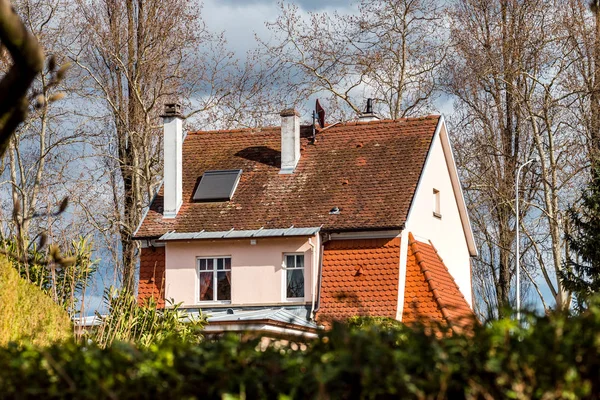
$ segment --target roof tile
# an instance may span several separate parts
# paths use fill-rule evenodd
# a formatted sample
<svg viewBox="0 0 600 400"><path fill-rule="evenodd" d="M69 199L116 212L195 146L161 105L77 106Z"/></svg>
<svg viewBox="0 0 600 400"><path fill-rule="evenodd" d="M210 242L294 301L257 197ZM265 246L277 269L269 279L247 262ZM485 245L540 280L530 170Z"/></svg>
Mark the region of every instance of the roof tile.
<svg viewBox="0 0 600 400"><path fill-rule="evenodd" d="M433 245L416 241L410 233L407 260L407 270L402 321L409 324L419 321L427 321L448 322L452 327L465 328L474 321L474 314Z"/></svg>
<svg viewBox="0 0 600 400"><path fill-rule="evenodd" d="M316 144L309 144L310 127L302 127L302 145L304 149L295 173L287 175L279 175L280 159L280 131L278 127L229 131L200 132L188 134L183 146L183 205L175 219L162 219L163 189L159 191L137 233L137 237L157 237L169 231L183 232L241 230L272 228L320 226L332 230L371 228L396 228L403 225L438 122L439 116L427 117L365 123L350 122L334 126L318 134ZM205 170L243 169L243 173L232 200L227 202L199 203L192 201L193 191ZM340 207L340 215L328 214L333 207Z"/></svg>
<svg viewBox="0 0 600 400"><path fill-rule="evenodd" d="M138 288L138 302L140 303L153 296L157 302L157 304L160 308L164 307L164 291L165 269L165 247L154 247L150 248L141 248Z"/></svg>
<svg viewBox="0 0 600 400"><path fill-rule="evenodd" d="M398 298L399 262L400 238L391 239L332 240L325 243L324 247L322 265L322 282L318 321L327 324L332 320L342 320L355 315L385 316L395 318Z"/></svg>

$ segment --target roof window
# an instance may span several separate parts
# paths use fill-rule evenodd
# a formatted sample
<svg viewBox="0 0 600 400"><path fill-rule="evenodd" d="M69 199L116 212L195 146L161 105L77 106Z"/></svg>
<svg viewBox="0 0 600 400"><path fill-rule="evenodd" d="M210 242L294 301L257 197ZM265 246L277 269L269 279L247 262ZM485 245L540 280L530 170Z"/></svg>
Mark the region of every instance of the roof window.
<svg viewBox="0 0 600 400"><path fill-rule="evenodd" d="M193 201L202 201L206 202L211 201L228 201L232 198L240 179L243 170L220 170L218 171L206 171L203 175L193 196Z"/></svg>

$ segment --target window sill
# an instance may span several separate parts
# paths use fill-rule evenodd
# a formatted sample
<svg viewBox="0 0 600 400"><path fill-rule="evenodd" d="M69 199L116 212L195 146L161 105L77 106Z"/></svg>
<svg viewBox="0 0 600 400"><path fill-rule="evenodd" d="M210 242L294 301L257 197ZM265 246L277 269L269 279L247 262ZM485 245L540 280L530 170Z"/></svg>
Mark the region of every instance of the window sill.
<svg viewBox="0 0 600 400"><path fill-rule="evenodd" d="M196 302L196 305L200 306L213 305L230 305L232 301L228 300L224 300L222 301L200 301Z"/></svg>
<svg viewBox="0 0 600 400"><path fill-rule="evenodd" d="M439 213L435 212L433 212L433 216L438 219L441 219L442 217L443 216Z"/></svg>
<svg viewBox="0 0 600 400"><path fill-rule="evenodd" d="M186 304L181 306L181 308L192 309L200 308L204 307L217 308L242 307L266 307L289 306L293 305L298 306L306 306L312 303L301 300L299 301L288 301L269 303L229 303L205 302L193 304Z"/></svg>
<svg viewBox="0 0 600 400"><path fill-rule="evenodd" d="M287 298L282 302L287 303L294 303L303 302L306 300L303 298Z"/></svg>

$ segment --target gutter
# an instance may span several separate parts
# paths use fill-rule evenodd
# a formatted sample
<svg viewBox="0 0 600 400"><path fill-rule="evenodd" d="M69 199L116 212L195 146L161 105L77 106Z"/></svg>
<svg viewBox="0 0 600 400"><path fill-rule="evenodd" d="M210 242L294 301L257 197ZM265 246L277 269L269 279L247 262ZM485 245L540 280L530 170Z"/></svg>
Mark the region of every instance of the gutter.
<svg viewBox="0 0 600 400"><path fill-rule="evenodd" d="M318 279L318 283L317 287L318 293L316 303L316 307L313 307L313 311L311 313L311 318L314 322L316 313L320 308L320 299L322 279L322 264L324 248L324 244L321 238L320 236L320 238L319 259L319 263L317 266L319 269Z"/></svg>
<svg viewBox="0 0 600 400"><path fill-rule="evenodd" d="M312 249L312 277L311 281L312 285L312 292L311 311L310 316L311 320L315 321L315 313L316 297L317 287L318 287L320 291L320 285L318 286L317 285L317 271L321 269L320 255L321 249L321 237L319 233L315 236L317 239L314 245L311 238L309 238L309 244Z"/></svg>

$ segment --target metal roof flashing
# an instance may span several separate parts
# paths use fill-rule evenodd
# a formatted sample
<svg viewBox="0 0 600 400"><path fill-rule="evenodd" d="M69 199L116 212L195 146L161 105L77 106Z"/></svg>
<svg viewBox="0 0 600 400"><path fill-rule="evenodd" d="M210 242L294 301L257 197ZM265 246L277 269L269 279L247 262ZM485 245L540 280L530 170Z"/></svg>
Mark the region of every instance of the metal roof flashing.
<svg viewBox="0 0 600 400"><path fill-rule="evenodd" d="M313 236L321 230L321 227L297 228L293 227L281 229L264 229L262 228L254 230L236 230L233 228L228 231L207 232L207 231L181 233L173 231L164 234L156 241L191 240L214 239L231 239L254 238L281 237L306 236Z"/></svg>

